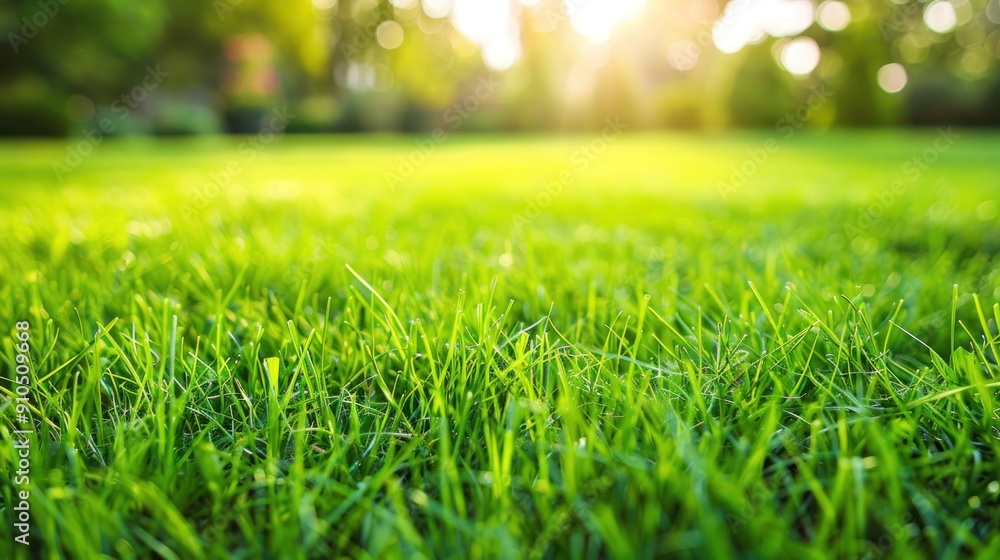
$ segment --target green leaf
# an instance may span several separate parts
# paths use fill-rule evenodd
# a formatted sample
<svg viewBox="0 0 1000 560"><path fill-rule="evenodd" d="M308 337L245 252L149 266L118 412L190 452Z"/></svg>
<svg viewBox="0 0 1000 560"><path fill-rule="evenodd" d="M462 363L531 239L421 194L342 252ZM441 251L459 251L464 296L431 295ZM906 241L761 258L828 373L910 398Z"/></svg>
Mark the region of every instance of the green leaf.
<svg viewBox="0 0 1000 560"><path fill-rule="evenodd" d="M277 392L278 388L278 384L280 364L280 359L276 357L271 357L263 360L265 370L268 376L270 383L270 387L272 391Z"/></svg>

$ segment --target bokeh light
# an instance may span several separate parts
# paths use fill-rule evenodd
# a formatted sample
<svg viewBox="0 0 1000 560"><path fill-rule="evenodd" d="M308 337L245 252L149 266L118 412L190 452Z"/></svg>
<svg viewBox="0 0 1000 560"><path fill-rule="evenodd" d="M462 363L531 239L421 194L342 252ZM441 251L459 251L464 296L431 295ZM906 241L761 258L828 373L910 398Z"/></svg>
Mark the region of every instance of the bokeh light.
<svg viewBox="0 0 1000 560"><path fill-rule="evenodd" d="M87 122L94 118L96 111L95 105L91 99L83 95L76 94L70 97L66 104L67 111L71 119L76 122Z"/></svg>
<svg viewBox="0 0 1000 560"><path fill-rule="evenodd" d="M808 0L747 0L740 2L729 2L723 13L716 21L712 30L712 36L715 46L724 53L736 53L748 45L760 42L768 36L775 37L784 37L798 35L810 27L814 21L814 11L812 3Z"/></svg>
<svg viewBox="0 0 1000 560"><path fill-rule="evenodd" d="M498 39L508 32L513 20L511 0L454 0L452 12L452 22L456 30L475 43L482 45Z"/></svg>
<svg viewBox="0 0 1000 560"><path fill-rule="evenodd" d="M452 12L452 23L457 31L481 48L484 63L493 70L504 70L513 65L520 55L520 29L513 12L515 8L512 0L454 0Z"/></svg>
<svg viewBox="0 0 1000 560"><path fill-rule="evenodd" d="M422 9L427 16L436 19L446 18L452 10L452 0L421 0Z"/></svg>
<svg viewBox="0 0 1000 560"><path fill-rule="evenodd" d="M392 50L398 47L402 44L404 37L404 30L400 24L392 20L388 20L379 25L376 31L376 37L379 45L386 49Z"/></svg>
<svg viewBox="0 0 1000 560"><path fill-rule="evenodd" d="M985 10L985 13L990 22L997 24L1000 24L1000 0L990 0Z"/></svg>
<svg viewBox="0 0 1000 560"><path fill-rule="evenodd" d="M589 0L585 2L578 0L564 0L566 10L569 14L570 23L575 30L593 43L601 43L606 42L617 27L639 16L647 0Z"/></svg>
<svg viewBox="0 0 1000 560"><path fill-rule="evenodd" d="M954 5L949 0L936 0L928 5L924 12L924 20L928 28L934 32L942 34L950 32L956 27L958 20Z"/></svg>
<svg viewBox="0 0 1000 560"><path fill-rule="evenodd" d="M311 0L312 5L319 10L330 10L337 6L337 0Z"/></svg>
<svg viewBox="0 0 1000 560"><path fill-rule="evenodd" d="M498 71L505 70L514 64L520 55L520 45L516 38L505 37L492 41L483 46L483 59L485 64L493 70Z"/></svg>
<svg viewBox="0 0 1000 560"><path fill-rule="evenodd" d="M844 2L836 1L828 1L822 3L817 10L816 16L818 24L823 28L829 31L836 32L844 29L851 23L851 13L849 7Z"/></svg>
<svg viewBox="0 0 1000 560"><path fill-rule="evenodd" d="M896 93L902 90L906 85L908 81L907 73L904 67L898 63L891 63L881 67L877 74L878 85L885 91L889 93Z"/></svg>
<svg viewBox="0 0 1000 560"><path fill-rule="evenodd" d="M780 60L785 69L789 72L798 76L802 76L810 74L816 67L819 63L821 56L819 47L814 39L807 37L798 37L785 44L780 53Z"/></svg>
<svg viewBox="0 0 1000 560"><path fill-rule="evenodd" d="M692 69L697 63L699 52L697 45L687 40L683 40L673 43L669 48L667 54L667 59L670 66L677 70L684 71Z"/></svg>

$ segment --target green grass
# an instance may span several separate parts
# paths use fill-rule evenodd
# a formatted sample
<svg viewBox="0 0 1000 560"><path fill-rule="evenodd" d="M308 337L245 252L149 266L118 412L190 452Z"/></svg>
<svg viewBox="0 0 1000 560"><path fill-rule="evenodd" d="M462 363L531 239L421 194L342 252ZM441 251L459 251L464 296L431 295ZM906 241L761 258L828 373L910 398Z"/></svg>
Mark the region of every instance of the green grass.
<svg viewBox="0 0 1000 560"><path fill-rule="evenodd" d="M0 328L3 332L2 428L2 546L12 543L15 504L12 388L15 322L30 320L32 377L31 556L51 558L335 558L689 557L694 558L996 558L1000 553L1000 434L996 321L1000 315L998 135L967 132L918 175L904 164L934 145L935 131L799 133L725 199L717 187L766 139L764 135L623 136L583 168L570 158L589 137L455 137L439 147L393 192L385 178L414 147L407 138L280 138L247 161L233 140L106 142L60 183L49 165L66 154L57 143L0 144ZM214 196L197 194L232 160L240 173ZM551 200L539 195L565 169L573 181Z"/></svg>

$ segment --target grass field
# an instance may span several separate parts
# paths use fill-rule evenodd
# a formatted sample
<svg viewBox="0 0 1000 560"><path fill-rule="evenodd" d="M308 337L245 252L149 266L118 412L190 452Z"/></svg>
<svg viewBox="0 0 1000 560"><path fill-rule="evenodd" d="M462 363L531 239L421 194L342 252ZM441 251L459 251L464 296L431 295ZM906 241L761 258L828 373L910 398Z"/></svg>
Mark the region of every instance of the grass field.
<svg viewBox="0 0 1000 560"><path fill-rule="evenodd" d="M822 558L1000 558L1000 431L997 320L1000 316L999 135L964 131L956 138L932 131L800 133L766 151L767 134L609 136L603 145L590 137L454 137L425 154L411 140L396 137L282 138L249 149L240 139L104 141L59 180L51 165L68 155L56 142L0 144L0 251L4 442L18 443L13 430L32 430L27 478L18 482L18 448L2 447L2 542L20 556L90 558L432 558ZM18 421L16 368L20 333L28 333L30 408ZM20 490L30 493L30 546L14 544Z"/></svg>

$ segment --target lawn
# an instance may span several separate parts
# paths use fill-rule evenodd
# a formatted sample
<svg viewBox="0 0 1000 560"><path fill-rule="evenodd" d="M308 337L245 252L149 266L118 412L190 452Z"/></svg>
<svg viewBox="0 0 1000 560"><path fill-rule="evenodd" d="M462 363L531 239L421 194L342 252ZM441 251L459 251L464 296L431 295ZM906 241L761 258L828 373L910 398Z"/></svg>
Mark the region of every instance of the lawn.
<svg viewBox="0 0 1000 560"><path fill-rule="evenodd" d="M927 131L866 131L665 135L605 132L604 136L456 136L439 142L388 136L106 141L72 158L61 143L0 143L0 274L3 432L0 540L20 556L90 558L433 558L823 558L1000 558L1000 377L996 323L1000 319L999 134ZM30 546L16 545L19 496L29 493ZM16 430L29 431L27 469L20 477ZM27 380L14 377L20 354L30 356ZM24 380L31 396L19 413L16 398Z"/></svg>

